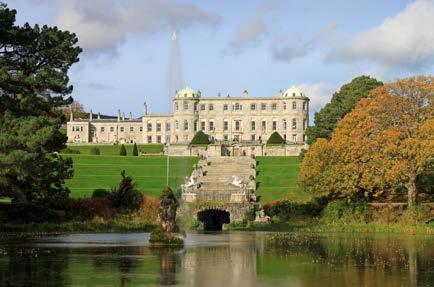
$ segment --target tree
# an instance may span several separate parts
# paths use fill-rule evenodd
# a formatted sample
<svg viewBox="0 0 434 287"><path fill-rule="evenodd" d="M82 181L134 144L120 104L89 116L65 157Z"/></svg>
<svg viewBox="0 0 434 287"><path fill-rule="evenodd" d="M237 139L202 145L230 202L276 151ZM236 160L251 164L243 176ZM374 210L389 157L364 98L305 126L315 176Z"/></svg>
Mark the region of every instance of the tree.
<svg viewBox="0 0 434 287"><path fill-rule="evenodd" d="M114 190L110 196L113 206L117 208L124 208L132 210L136 210L140 208L141 204L143 201L143 194L135 188L137 187L133 182L131 176L126 176L125 171L121 172L122 179L117 190Z"/></svg>
<svg viewBox="0 0 434 287"><path fill-rule="evenodd" d="M92 147L90 150L90 154L93 155L100 155L100 149L97 147Z"/></svg>
<svg viewBox="0 0 434 287"><path fill-rule="evenodd" d="M325 140L317 141L308 151L301 165L301 173L300 180L306 191L316 191L337 197L343 196L348 198L361 197L373 199L387 192L393 192L406 191L409 206L413 206L416 202L417 192L417 180L428 167L432 160L434 148L434 105L433 101L434 89L434 77L419 76L402 80L376 88L368 97L360 100L355 109L348 114L338 123L330 141Z"/></svg>
<svg viewBox="0 0 434 287"><path fill-rule="evenodd" d="M210 144L209 137L209 136L202 131L201 130L197 132L191 141L191 145L202 145Z"/></svg>
<svg viewBox="0 0 434 287"><path fill-rule="evenodd" d="M83 105L79 102L75 100L72 103L66 106L60 108L61 113L64 115L66 120L69 120L70 114L72 112L74 118L84 118L88 117L88 113L85 110Z"/></svg>
<svg viewBox="0 0 434 287"><path fill-rule="evenodd" d="M268 139L267 142L268 145L273 144L284 144L285 142L285 141L282 137L278 132L273 132Z"/></svg>
<svg viewBox="0 0 434 287"><path fill-rule="evenodd" d="M138 149L136 143L134 143L133 148L132 155L134 156L138 156Z"/></svg>
<svg viewBox="0 0 434 287"><path fill-rule="evenodd" d="M355 78L349 83L343 85L339 91L334 93L331 99L330 103L326 104L320 111L315 113L314 118L314 126L306 128L307 143L310 145L318 138L323 138L330 139L333 131L336 126L337 122L341 119L356 106L356 103L361 99L367 96L375 88L382 85L382 82L368 76L362 76Z"/></svg>
<svg viewBox="0 0 434 287"><path fill-rule="evenodd" d="M67 74L69 68L77 61L81 49L76 45L78 40L75 34L52 27L25 24L21 27L15 25L16 10L8 9L4 4L0 6L0 196L10 196L13 203L19 202L29 204L45 204L58 209L68 196L69 190L63 186L64 180L72 176L72 161L61 157L57 152L66 147L66 136L59 131L63 118L56 110L60 107L72 103L72 98L67 96L72 90Z"/></svg>
<svg viewBox="0 0 434 287"><path fill-rule="evenodd" d="M120 148L120 153L119 151L120 156L126 156L127 154L126 148L125 147L123 143Z"/></svg>

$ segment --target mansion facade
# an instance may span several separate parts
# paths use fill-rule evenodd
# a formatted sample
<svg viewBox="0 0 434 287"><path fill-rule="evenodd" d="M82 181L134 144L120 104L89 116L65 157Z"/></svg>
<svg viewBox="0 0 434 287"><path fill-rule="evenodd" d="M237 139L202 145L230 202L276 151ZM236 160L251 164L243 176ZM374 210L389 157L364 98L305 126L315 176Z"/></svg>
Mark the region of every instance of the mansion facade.
<svg viewBox="0 0 434 287"><path fill-rule="evenodd" d="M188 88L183 89L177 92L172 102L173 111L171 115L148 114L147 107L145 102L142 117L134 119L131 115L127 118L118 111L117 118L101 118L90 113L88 119L74 119L71 112L70 120L67 124L68 143L90 143L113 144L119 143L162 144L189 144L197 131L201 130L210 136L210 141L223 141L265 143L273 132L277 132L289 143L304 144L306 140L305 131L308 125L309 105L309 100L302 91L297 88L293 87L272 97L251 97L246 90L242 96L236 97L225 96L211 97L202 97L201 92Z"/></svg>

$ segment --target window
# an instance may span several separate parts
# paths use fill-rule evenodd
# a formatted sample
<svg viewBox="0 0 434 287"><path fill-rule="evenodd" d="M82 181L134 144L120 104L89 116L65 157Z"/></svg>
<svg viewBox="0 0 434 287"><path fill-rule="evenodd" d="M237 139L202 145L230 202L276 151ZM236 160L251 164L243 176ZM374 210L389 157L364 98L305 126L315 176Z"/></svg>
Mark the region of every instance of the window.
<svg viewBox="0 0 434 287"><path fill-rule="evenodd" d="M185 131L188 130L189 124L188 126L188 121L186 120L184 120L184 129Z"/></svg>
<svg viewBox="0 0 434 287"><path fill-rule="evenodd" d="M287 105L286 102L283 102L283 109L286 110L287 109Z"/></svg>
<svg viewBox="0 0 434 287"><path fill-rule="evenodd" d="M197 124L198 124L197 120L195 121L194 122L194 130L196 133L197 129Z"/></svg>
<svg viewBox="0 0 434 287"><path fill-rule="evenodd" d="M287 128L287 121L285 120L283 120L283 130L286 130Z"/></svg>
<svg viewBox="0 0 434 287"><path fill-rule="evenodd" d="M242 110L242 105L241 105L238 103L237 102L234 106L234 109L238 111L241 110Z"/></svg>
<svg viewBox="0 0 434 287"><path fill-rule="evenodd" d="M296 95L296 93L291 94L293 95L294 98Z"/></svg>
<svg viewBox="0 0 434 287"><path fill-rule="evenodd" d="M205 131L206 125L205 121L202 121L201 124L201 130L204 131Z"/></svg>
<svg viewBox="0 0 434 287"><path fill-rule="evenodd" d="M147 132L151 132L152 130L152 124L153 123L149 122L147 124Z"/></svg>
<svg viewBox="0 0 434 287"><path fill-rule="evenodd" d="M201 104L200 107L201 110L204 111L206 109L205 104Z"/></svg>
<svg viewBox="0 0 434 287"><path fill-rule="evenodd" d="M306 135L303 135L303 142L306 142Z"/></svg>
<svg viewBox="0 0 434 287"><path fill-rule="evenodd" d="M174 107L175 105L175 110L178 110L178 102L175 102Z"/></svg>
<svg viewBox="0 0 434 287"><path fill-rule="evenodd" d="M251 136L251 141L255 141L256 139L256 137L253 133Z"/></svg>
<svg viewBox="0 0 434 287"><path fill-rule="evenodd" d="M161 143L161 136L159 136L161 135L157 136L157 143Z"/></svg>
<svg viewBox="0 0 434 287"><path fill-rule="evenodd" d="M261 110L264 110L262 111L266 110L267 107L265 103L262 103L261 106Z"/></svg>
<svg viewBox="0 0 434 287"><path fill-rule="evenodd" d="M177 143L179 140L179 138L177 134L175 137L175 142Z"/></svg>
<svg viewBox="0 0 434 287"><path fill-rule="evenodd" d="M140 133L141 132L143 132L143 127L141 125L139 128Z"/></svg>
<svg viewBox="0 0 434 287"><path fill-rule="evenodd" d="M241 129L241 121L240 120L236 120L235 123L235 129L236 131L240 131Z"/></svg>
<svg viewBox="0 0 434 287"><path fill-rule="evenodd" d="M120 132L124 132L124 127L120 127Z"/></svg>
<svg viewBox="0 0 434 287"><path fill-rule="evenodd" d="M305 118L303 121L303 130L305 130L307 125L307 121Z"/></svg>
<svg viewBox="0 0 434 287"><path fill-rule="evenodd" d="M157 122L156 124L156 128L157 132L161 132L161 122Z"/></svg>
<svg viewBox="0 0 434 287"><path fill-rule="evenodd" d="M293 110L297 109L297 105L295 101L293 101L292 104L292 108Z"/></svg>
<svg viewBox="0 0 434 287"><path fill-rule="evenodd" d="M252 131L256 130L256 122L255 121L251 121L251 129Z"/></svg>
<svg viewBox="0 0 434 287"><path fill-rule="evenodd" d="M110 132L114 132L114 127L110 127Z"/></svg>
<svg viewBox="0 0 434 287"><path fill-rule="evenodd" d="M272 123L272 130L275 131L276 131L277 127L277 121L273 120Z"/></svg>
<svg viewBox="0 0 434 287"><path fill-rule="evenodd" d="M277 104L275 103L273 103L271 107L271 108L273 111L277 110Z"/></svg>
<svg viewBox="0 0 434 287"><path fill-rule="evenodd" d="M226 142L228 139L228 135L224 135L223 138Z"/></svg>
<svg viewBox="0 0 434 287"><path fill-rule="evenodd" d="M80 131L83 131L83 126L81 126L80 129Z"/></svg>
<svg viewBox="0 0 434 287"><path fill-rule="evenodd" d="M307 104L306 102L303 102L303 110L306 110Z"/></svg>
<svg viewBox="0 0 434 287"><path fill-rule="evenodd" d="M167 132L171 130L171 127L170 122L166 122L166 126L165 124L166 127L165 128Z"/></svg>
<svg viewBox="0 0 434 287"><path fill-rule="evenodd" d="M147 136L147 143L152 143L152 136Z"/></svg>
<svg viewBox="0 0 434 287"><path fill-rule="evenodd" d="M214 105L213 104L209 104L208 109L210 110L208 111L213 111L214 109Z"/></svg>
<svg viewBox="0 0 434 287"><path fill-rule="evenodd" d="M264 131L266 130L266 121L262 121L261 127L263 132Z"/></svg>
<svg viewBox="0 0 434 287"><path fill-rule="evenodd" d="M209 130L212 131L214 130L214 121L210 121L209 124Z"/></svg>
<svg viewBox="0 0 434 287"><path fill-rule="evenodd" d="M251 104L250 107L251 110L254 111L256 110L256 104Z"/></svg>
<svg viewBox="0 0 434 287"><path fill-rule="evenodd" d="M134 127L130 127L130 132L134 132Z"/></svg>
<svg viewBox="0 0 434 287"><path fill-rule="evenodd" d="M105 132L105 128L103 127L101 127L100 130L101 132Z"/></svg>
<svg viewBox="0 0 434 287"><path fill-rule="evenodd" d="M293 130L297 129L297 121L294 117L292 120L292 128Z"/></svg>
<svg viewBox="0 0 434 287"><path fill-rule="evenodd" d="M175 129L178 130L179 130L179 123L176 119L175 124Z"/></svg>
<svg viewBox="0 0 434 287"><path fill-rule="evenodd" d="M196 101L194 104L194 111L198 111L197 110L198 103Z"/></svg>
<svg viewBox="0 0 434 287"><path fill-rule="evenodd" d="M184 135L183 140L184 138L184 142L188 142L188 135Z"/></svg>
<svg viewBox="0 0 434 287"><path fill-rule="evenodd" d="M223 123L223 130L226 131L228 130L228 121L225 120Z"/></svg>
<svg viewBox="0 0 434 287"><path fill-rule="evenodd" d="M292 135L292 140L293 142L297 142L297 135L295 134Z"/></svg>
<svg viewBox="0 0 434 287"><path fill-rule="evenodd" d="M170 136L168 135L166 135L165 139L165 143L170 143Z"/></svg>
<svg viewBox="0 0 434 287"><path fill-rule="evenodd" d="M223 105L223 110L226 111L228 110L228 105L226 104Z"/></svg>
<svg viewBox="0 0 434 287"><path fill-rule="evenodd" d="M184 110L188 110L188 106L189 106L187 101L184 101L183 104L183 108Z"/></svg>

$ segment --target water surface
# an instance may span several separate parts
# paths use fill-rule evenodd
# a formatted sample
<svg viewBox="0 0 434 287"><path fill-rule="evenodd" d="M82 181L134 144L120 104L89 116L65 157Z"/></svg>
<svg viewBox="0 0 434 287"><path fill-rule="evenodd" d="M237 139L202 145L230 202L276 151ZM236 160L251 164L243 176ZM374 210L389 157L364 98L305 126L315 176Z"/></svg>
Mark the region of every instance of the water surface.
<svg viewBox="0 0 434 287"><path fill-rule="evenodd" d="M181 249L166 249L152 248L147 244L149 233L79 234L22 239L11 239L0 241L0 286L158 286L162 285L189 286L345 286L434 286L434 236L409 236L365 235L355 234L314 236L305 243L301 242L295 247L288 249L277 248L267 244L266 233L242 232L225 232L212 234L189 234L186 239L186 246Z"/></svg>

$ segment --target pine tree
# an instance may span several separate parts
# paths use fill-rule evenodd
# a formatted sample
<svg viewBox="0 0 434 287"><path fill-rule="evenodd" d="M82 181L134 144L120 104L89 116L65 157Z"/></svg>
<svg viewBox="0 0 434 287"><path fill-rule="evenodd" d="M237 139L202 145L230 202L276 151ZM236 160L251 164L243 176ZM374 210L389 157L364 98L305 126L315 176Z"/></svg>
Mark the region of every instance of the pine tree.
<svg viewBox="0 0 434 287"><path fill-rule="evenodd" d="M273 144L284 144L285 142L285 141L282 137L278 132L273 132L268 139L267 142L268 145Z"/></svg>
<svg viewBox="0 0 434 287"><path fill-rule="evenodd" d="M136 143L134 143L133 147L132 156L138 156L138 149Z"/></svg>
<svg viewBox="0 0 434 287"><path fill-rule="evenodd" d="M120 148L120 153L119 151L120 156L126 156L127 154L126 148L125 147L123 143Z"/></svg>

